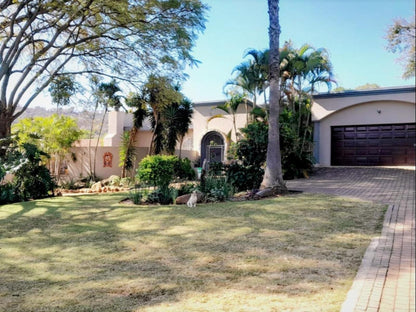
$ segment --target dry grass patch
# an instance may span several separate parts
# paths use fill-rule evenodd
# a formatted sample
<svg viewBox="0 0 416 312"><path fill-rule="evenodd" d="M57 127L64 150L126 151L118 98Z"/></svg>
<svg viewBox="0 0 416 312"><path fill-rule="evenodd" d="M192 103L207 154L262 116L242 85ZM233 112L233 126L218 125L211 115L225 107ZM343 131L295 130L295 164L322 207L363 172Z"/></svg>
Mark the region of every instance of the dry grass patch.
<svg viewBox="0 0 416 312"><path fill-rule="evenodd" d="M0 207L0 311L246 311L337 311L343 302L371 238L379 234L385 206L362 201L321 195L296 195L258 201L198 205L195 209L182 206L131 206L120 204L121 194L53 198Z"/></svg>

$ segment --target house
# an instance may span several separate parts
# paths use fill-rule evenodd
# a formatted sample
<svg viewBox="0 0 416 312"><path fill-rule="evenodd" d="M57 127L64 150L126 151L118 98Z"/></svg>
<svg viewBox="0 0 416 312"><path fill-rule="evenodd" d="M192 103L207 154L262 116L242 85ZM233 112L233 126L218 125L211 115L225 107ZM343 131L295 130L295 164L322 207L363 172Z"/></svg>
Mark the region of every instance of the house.
<svg viewBox="0 0 416 312"><path fill-rule="evenodd" d="M348 166L415 165L415 87L396 87L359 91L352 91L341 93L320 94L315 96L312 107L312 120L314 124L314 156L317 166L331 166L344 165ZM231 130L231 140L236 140L233 128L233 116L228 115L210 120L210 117L224 113L215 107L225 101L195 103L191 127L184 139L181 151L178 144L176 153L188 158L198 166L202 165L205 161L224 161L230 142L226 139ZM132 115L122 112L109 112L108 122L109 126L108 134L98 144L95 168L97 176L103 178L113 175L120 175L119 154L123 132L132 128ZM97 141L81 140L73 147L71 160L67 163L68 176L74 179L86 176L94 165L95 146ZM136 157L138 161L147 155L152 137L150 122L146 121L137 134L135 142ZM235 117L236 127L240 128L246 126L252 104L240 105Z"/></svg>
<svg viewBox="0 0 416 312"><path fill-rule="evenodd" d="M236 137L233 128L233 117L214 107L224 104L224 101L194 103L194 111L190 128L183 141L182 149L177 145L175 154L187 158L201 167L205 160L218 162L226 160L226 152L230 143L226 140L231 130L231 140L235 141ZM71 155L66 163L66 171L69 178L74 179L87 176L94 165L94 158L96 159L95 168L96 175L101 178L105 178L111 175L121 175L119 152L124 131L131 129L133 124L132 114L122 112L110 111L108 118L108 132L99 143L95 153L96 139L92 140L84 139L77 142L71 150ZM137 162L148 154L152 136L150 121L146 120L136 135L135 144L135 150ZM249 100L247 104L240 105L235 115L235 121L237 129L246 126L252 104ZM219 114L223 114L222 118L209 119Z"/></svg>

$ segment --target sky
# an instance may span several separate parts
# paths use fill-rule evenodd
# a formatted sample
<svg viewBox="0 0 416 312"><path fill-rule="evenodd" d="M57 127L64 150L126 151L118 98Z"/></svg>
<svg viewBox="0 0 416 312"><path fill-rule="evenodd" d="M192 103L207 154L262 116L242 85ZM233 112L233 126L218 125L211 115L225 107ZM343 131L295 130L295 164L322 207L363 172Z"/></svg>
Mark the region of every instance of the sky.
<svg viewBox="0 0 416 312"><path fill-rule="evenodd" d="M395 60L400 56L386 51L387 40L385 38L388 27L394 23L394 19L400 18L411 19L415 11L415 0L280 0L280 24L281 28L280 45L289 40L293 42L294 47L298 48L307 43L315 48L325 48L329 53L338 86L350 89L369 83L374 83L382 87L415 85L414 79L402 80L403 67ZM196 40L192 55L200 62L199 66L185 71L190 76L182 86L182 92L195 103L221 100L226 99L223 89L224 85L232 76L232 69L244 61L244 53L251 49L264 50L269 46L268 29L268 13L267 0L201 0L210 7L207 16L206 30ZM46 91L37 97L32 106L56 107L50 104L50 98Z"/></svg>
<svg viewBox="0 0 416 312"><path fill-rule="evenodd" d="M388 27L398 18L411 19L415 10L415 2L411 0L281 0L279 13L281 29L280 43L281 47L285 41L291 40L296 49L306 43L316 48L325 48L329 53L338 86L350 89L369 83L375 83L382 87L414 85L414 79L402 80L403 67L396 61L399 55L388 52L386 48L387 42L385 38ZM243 56L248 49L262 50L268 48L268 19L267 0L205 0L210 7L205 32L197 39L193 54L200 62L199 66L186 71L190 78L183 84L182 92L194 102L199 102L221 100L226 98L223 92L223 85L230 79L233 68L244 61Z"/></svg>

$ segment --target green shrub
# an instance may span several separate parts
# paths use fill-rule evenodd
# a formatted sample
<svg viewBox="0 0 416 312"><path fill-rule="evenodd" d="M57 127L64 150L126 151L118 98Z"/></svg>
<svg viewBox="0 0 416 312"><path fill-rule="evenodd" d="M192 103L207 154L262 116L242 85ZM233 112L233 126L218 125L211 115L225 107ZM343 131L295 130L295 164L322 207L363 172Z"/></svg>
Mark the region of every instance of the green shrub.
<svg viewBox="0 0 416 312"><path fill-rule="evenodd" d="M126 178L121 178L119 182L119 186L124 187L129 187L133 185L134 183L133 179L129 177L124 177Z"/></svg>
<svg viewBox="0 0 416 312"><path fill-rule="evenodd" d="M299 117L299 114L285 108L281 113L280 118L280 142L282 158L283 179L291 179L305 176L305 172L310 172L313 164L312 150L313 142L312 126L308 125L308 126L301 124L301 133L305 135L301 137L298 134L299 131L297 121Z"/></svg>
<svg viewBox="0 0 416 312"><path fill-rule="evenodd" d="M148 191L147 189L138 187L139 188L134 188L133 190L129 192L129 199L132 200L133 203L137 205L141 203L144 198L148 195Z"/></svg>
<svg viewBox="0 0 416 312"><path fill-rule="evenodd" d="M193 183L185 183L180 186L178 190L178 196L183 196L181 195L189 194L196 189L196 185Z"/></svg>
<svg viewBox="0 0 416 312"><path fill-rule="evenodd" d="M184 180L194 180L196 176L194 169L192 167L190 160L187 158L180 159L178 157L174 169L175 173L174 173L177 178Z"/></svg>
<svg viewBox="0 0 416 312"><path fill-rule="evenodd" d="M156 186L160 188L167 188L174 177L174 172L175 164L177 161L177 156L153 155L144 158L139 164L136 177L140 182L145 183L149 185Z"/></svg>
<svg viewBox="0 0 416 312"><path fill-rule="evenodd" d="M14 176L12 184L15 195L14 200L22 200L37 199L53 195L53 191L55 184L48 169L41 163L41 156L48 156L38 149L35 144L25 143L18 145L17 140L13 140L8 147L1 160L5 169L6 167ZM8 187L4 194L8 194L10 189Z"/></svg>
<svg viewBox="0 0 416 312"><path fill-rule="evenodd" d="M247 165L245 166L236 162L226 165L226 171L228 180L230 184L234 187L236 191L244 191L258 189L262 181L264 173L264 169L258 166L252 165Z"/></svg>
<svg viewBox="0 0 416 312"><path fill-rule="evenodd" d="M206 201L216 202L217 201L224 201L229 198L232 194L232 186L228 182L226 176L218 176L209 174L201 179L201 183L199 189L204 195Z"/></svg>
<svg viewBox="0 0 416 312"><path fill-rule="evenodd" d="M244 136L241 140L237 142L235 148L236 158L241 161L243 166L254 166L259 167L263 166L266 160L267 149L268 141L268 125L261 122L256 121L249 124L244 128L240 129Z"/></svg>
<svg viewBox="0 0 416 312"><path fill-rule="evenodd" d="M11 183L8 183L4 184L0 184L0 205L16 202L21 200L15 189L14 185Z"/></svg>
<svg viewBox="0 0 416 312"><path fill-rule="evenodd" d="M156 189L152 192L148 194L147 198L147 202L150 203L159 203L163 205L165 205L172 204L175 200L177 196L178 192L175 188L165 187L167 188L163 187L162 188L158 188Z"/></svg>

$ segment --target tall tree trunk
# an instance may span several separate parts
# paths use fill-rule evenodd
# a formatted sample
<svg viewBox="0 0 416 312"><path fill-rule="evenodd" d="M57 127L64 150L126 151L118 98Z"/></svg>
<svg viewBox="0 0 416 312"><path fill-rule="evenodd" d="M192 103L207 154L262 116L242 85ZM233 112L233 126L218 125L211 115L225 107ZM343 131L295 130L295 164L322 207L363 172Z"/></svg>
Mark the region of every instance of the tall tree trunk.
<svg viewBox="0 0 416 312"><path fill-rule="evenodd" d="M279 0L268 0L269 14L269 22L270 56L269 60L270 94L269 101L270 107L267 154L265 174L262 183L262 188L274 188L280 192L288 191L283 179L281 159L279 132L280 96L279 73L279 66L280 62L279 57L279 38L280 34L279 15Z"/></svg>
<svg viewBox="0 0 416 312"><path fill-rule="evenodd" d="M179 144L180 142L179 147L179 159L181 159L182 148L184 137L184 135L182 135L181 137L180 135Z"/></svg>
<svg viewBox="0 0 416 312"><path fill-rule="evenodd" d="M135 140L138 128L137 130L137 128L133 126L129 133L129 139L127 148L126 153L126 157L124 161L122 166L122 170L121 177L124 178L126 177L126 173L127 167L126 169L126 164L129 154L128 150L129 151L132 148L134 148Z"/></svg>
<svg viewBox="0 0 416 312"><path fill-rule="evenodd" d="M11 132L11 126L12 120L11 116L8 115L7 112L0 112L0 139L10 136Z"/></svg>

